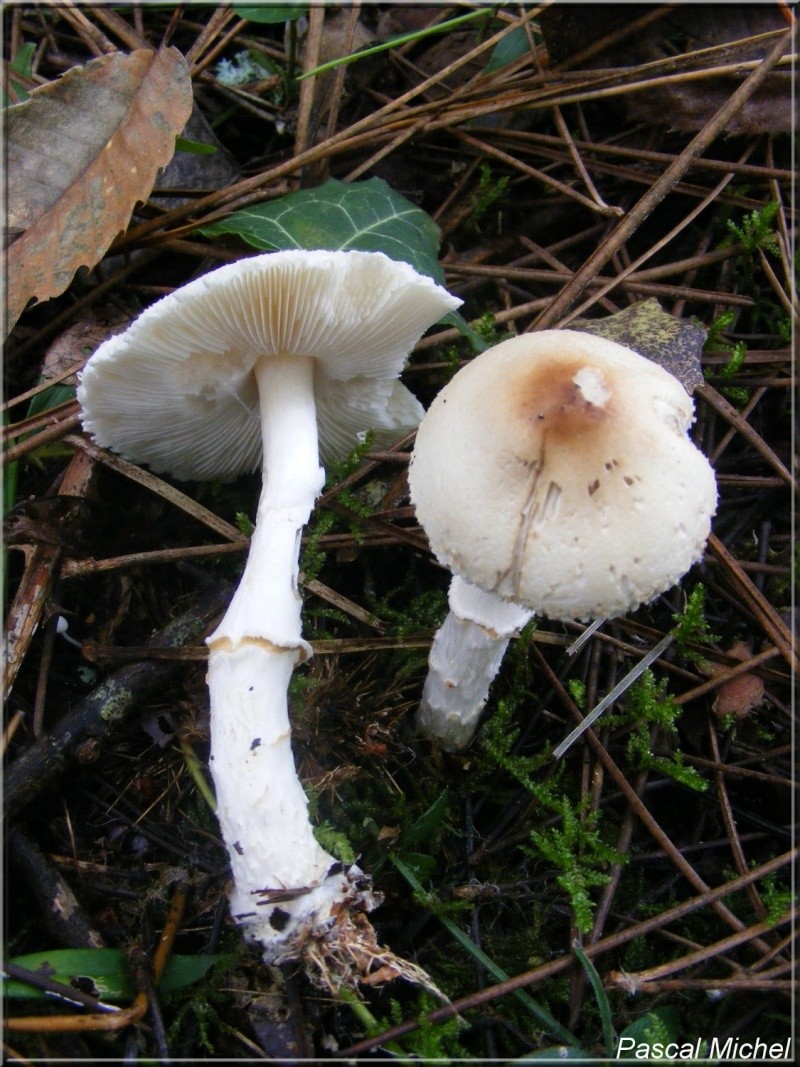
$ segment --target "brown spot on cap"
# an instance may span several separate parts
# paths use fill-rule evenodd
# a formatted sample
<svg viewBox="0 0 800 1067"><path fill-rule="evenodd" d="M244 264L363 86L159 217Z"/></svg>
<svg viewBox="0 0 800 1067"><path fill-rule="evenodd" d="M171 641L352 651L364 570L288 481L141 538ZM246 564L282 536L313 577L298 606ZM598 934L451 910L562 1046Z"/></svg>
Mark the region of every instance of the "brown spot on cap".
<svg viewBox="0 0 800 1067"><path fill-rule="evenodd" d="M537 440L544 432L550 441L580 438L582 447L590 445L585 439L599 436L612 413L613 403L613 392L608 369L599 367L587 358L564 359L555 355L535 360L525 373L516 377L513 383L514 397L513 406L520 421L529 423ZM598 391L606 393L602 401L594 402L575 379L583 371L588 371L597 377Z"/></svg>

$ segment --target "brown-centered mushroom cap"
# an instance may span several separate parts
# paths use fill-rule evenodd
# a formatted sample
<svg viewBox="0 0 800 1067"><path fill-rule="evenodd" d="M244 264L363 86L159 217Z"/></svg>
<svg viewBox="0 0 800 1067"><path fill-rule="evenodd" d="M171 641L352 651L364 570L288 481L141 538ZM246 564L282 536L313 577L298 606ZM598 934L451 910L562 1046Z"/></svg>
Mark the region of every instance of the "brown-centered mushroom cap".
<svg viewBox="0 0 800 1067"><path fill-rule="evenodd" d="M716 485L711 465L686 435L693 418L693 403L678 381L656 364L613 342L576 331L561 330L527 334L507 341L474 358L438 395L419 427L410 473L411 498L439 561L473 584L552 618L585 618L621 614L649 600L676 582L701 555L716 505Z"/></svg>

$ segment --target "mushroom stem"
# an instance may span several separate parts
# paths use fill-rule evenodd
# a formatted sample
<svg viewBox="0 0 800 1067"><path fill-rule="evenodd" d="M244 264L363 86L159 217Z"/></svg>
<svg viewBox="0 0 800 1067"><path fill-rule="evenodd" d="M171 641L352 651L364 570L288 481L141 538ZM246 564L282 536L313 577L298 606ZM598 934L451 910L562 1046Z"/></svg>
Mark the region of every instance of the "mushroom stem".
<svg viewBox="0 0 800 1067"><path fill-rule="evenodd" d="M293 357L262 358L253 369L258 384L263 446L262 488L246 566L238 588L218 629L207 639L211 648L227 641L232 649L246 639L265 640L282 649L295 651L303 661L310 656L310 648L301 636L301 601L298 589L298 563L301 535L324 483L324 472L319 463L316 412L313 381L313 359Z"/></svg>
<svg viewBox="0 0 800 1067"><path fill-rule="evenodd" d="M231 912L248 937L261 943L269 962L296 956L309 937L333 923L332 909L346 901L368 911L372 898L359 887L363 877L356 867L346 871L316 842L307 812L307 801L293 762L287 695L294 666L310 656L310 646L301 637L301 602L298 590L298 560L301 534L325 479L319 464L312 359L262 359L256 366L263 434L263 484L249 554L242 579L223 620L207 641L209 646L208 683L210 694L211 764L215 787L219 822L230 860L234 883L230 894Z"/></svg>
<svg viewBox="0 0 800 1067"><path fill-rule="evenodd" d="M493 680L498 671L510 639L532 616L532 612L469 583L457 575L452 578L448 596L450 612L435 635L428 661L429 668L417 717L417 725L426 736L439 742L446 751L465 749L472 739Z"/></svg>

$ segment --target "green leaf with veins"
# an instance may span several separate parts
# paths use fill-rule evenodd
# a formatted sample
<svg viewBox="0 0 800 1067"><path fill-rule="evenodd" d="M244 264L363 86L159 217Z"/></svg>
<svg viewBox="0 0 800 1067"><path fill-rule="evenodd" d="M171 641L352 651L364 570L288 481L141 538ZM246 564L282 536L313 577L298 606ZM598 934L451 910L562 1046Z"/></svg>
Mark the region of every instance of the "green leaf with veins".
<svg viewBox="0 0 800 1067"><path fill-rule="evenodd" d="M200 228L202 234L209 237L234 235L261 251L295 249L306 249L379 251L394 260L408 263L420 273L429 276L440 285L444 284L444 272L438 260L440 236L438 227L428 214L394 190L382 179L372 178L362 182L345 183L332 179L314 189L302 190L268 202L243 209L219 221ZM471 342L476 351L482 351L487 346L457 312L451 312L441 320L456 326Z"/></svg>

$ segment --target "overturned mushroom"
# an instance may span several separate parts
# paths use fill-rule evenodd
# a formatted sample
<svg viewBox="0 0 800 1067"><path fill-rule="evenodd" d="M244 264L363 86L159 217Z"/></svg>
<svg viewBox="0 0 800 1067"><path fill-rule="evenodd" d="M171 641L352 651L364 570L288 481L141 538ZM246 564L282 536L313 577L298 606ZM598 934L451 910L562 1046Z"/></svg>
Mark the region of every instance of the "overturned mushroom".
<svg viewBox="0 0 800 1067"><path fill-rule="evenodd" d="M301 534L325 478L320 462L348 454L370 428L384 444L415 427L423 409L397 378L414 343L431 324L461 303L428 278L380 253L287 251L258 256L219 268L152 305L123 333L102 344L86 366L78 391L84 427L99 444L182 479L230 478L263 465L263 485L246 568L226 615L208 640L211 717L211 761L220 823L232 868L231 911L248 937L260 943L269 962L300 956L309 944L347 942L351 909L365 911L372 905L368 882L357 868L343 869L315 840L291 752L286 690L293 670L312 650L301 634L298 558Z"/></svg>
<svg viewBox="0 0 800 1067"><path fill-rule="evenodd" d="M686 434L693 419L693 402L678 381L656 364L614 342L573 330L535 332L506 341L476 357L440 392L419 427L409 475L412 501L437 558L454 572L450 593L451 612L434 640L418 721L422 730L451 750L468 745L510 636L535 613L559 620L615 616L649 601L675 583L701 555L717 503L714 471Z"/></svg>

